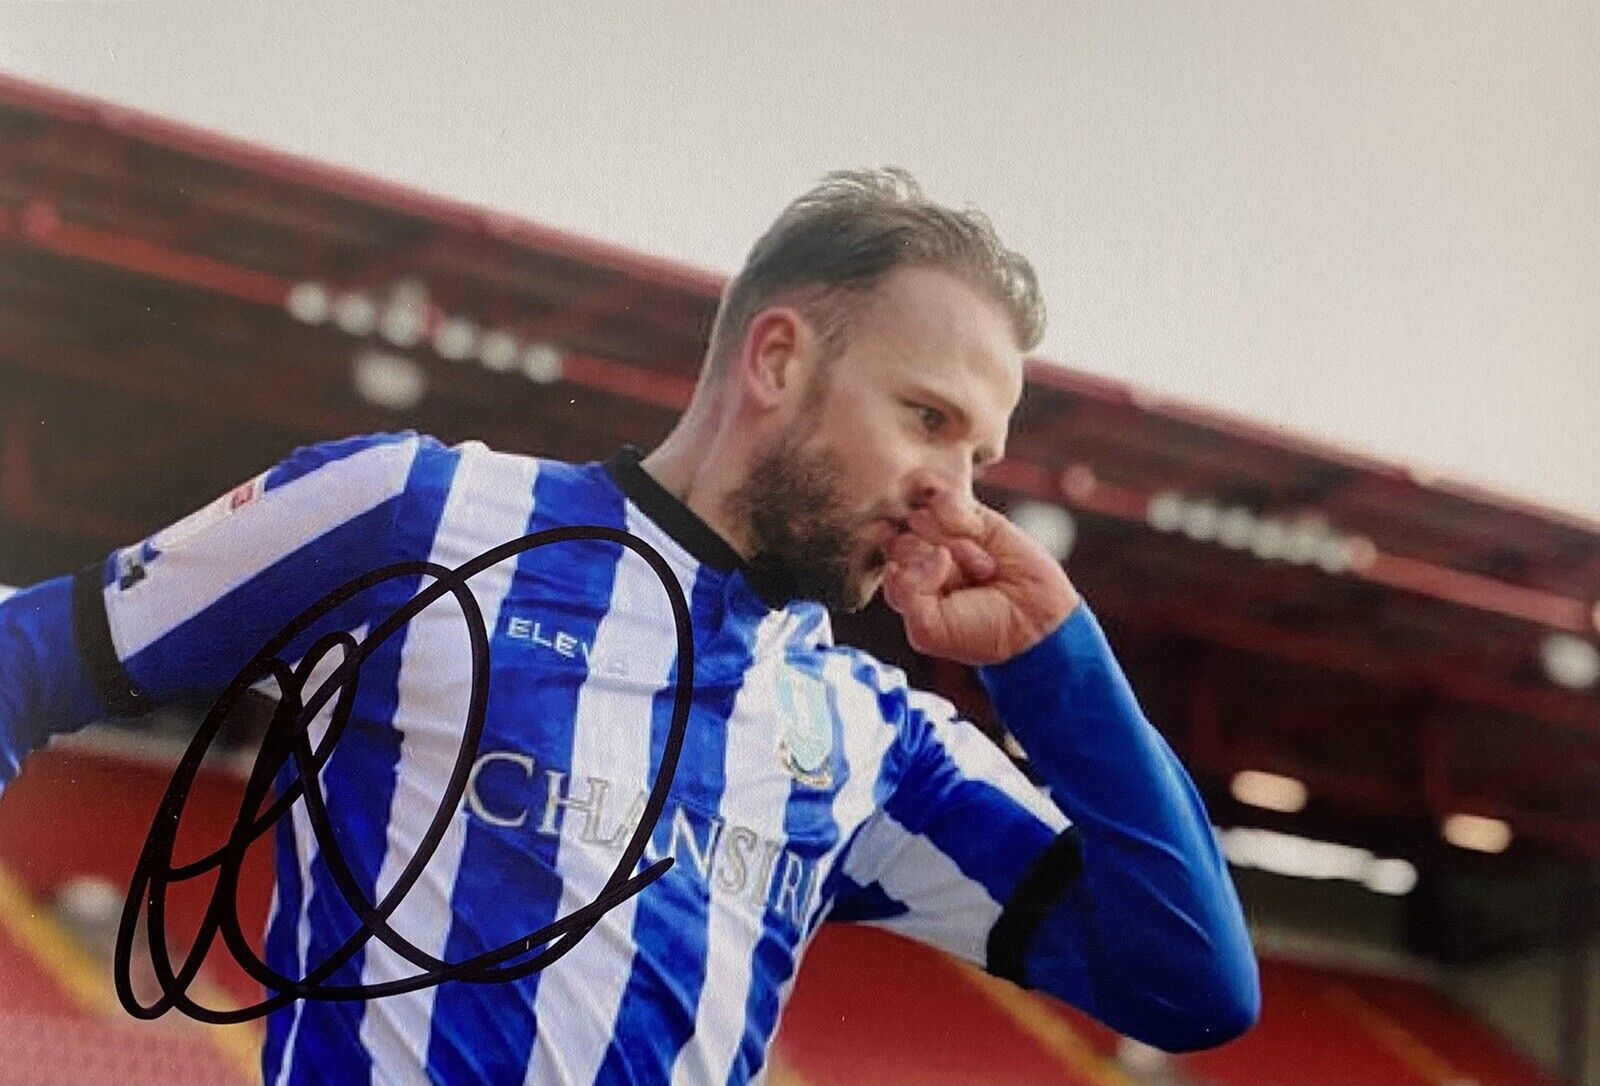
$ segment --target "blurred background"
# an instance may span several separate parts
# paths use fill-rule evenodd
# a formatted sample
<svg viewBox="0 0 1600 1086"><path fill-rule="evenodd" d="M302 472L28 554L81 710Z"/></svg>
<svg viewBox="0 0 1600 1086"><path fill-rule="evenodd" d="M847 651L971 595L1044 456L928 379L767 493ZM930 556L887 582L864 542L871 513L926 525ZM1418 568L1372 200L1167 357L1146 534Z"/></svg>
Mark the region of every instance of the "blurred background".
<svg viewBox="0 0 1600 1086"><path fill-rule="evenodd" d="M946 202L976 201L1039 267L1054 321L1014 421L1008 456L979 493L1059 555L1103 622L1147 710L1199 782L1245 903L1262 963L1265 1009L1254 1032L1211 1052L1169 1057L891 934L830 925L807 958L774 1049L774 1084L1600 1084L1594 939L1600 832L1600 308L1600 16L1585 6L1386 6L927 6L793 6L728 14L690 5L555 11L348 4L335 17L275 6L21 4L0 12L0 318L0 585L21 586L74 569L180 518L310 441L401 427L557 459L586 460L662 439L689 396L721 284L781 205L830 167L899 162ZM183 705L55 740L0 798L0 1083L258 1082L255 1028L132 1022L111 995L107 952L139 844L205 705ZM1007 743L971 672L911 653L882 603L836 621L837 636L904 667ZM220 839L234 819L260 721L241 715L199 781L198 831ZM259 998L238 966L215 954L202 985L213 1005ZM270 897L270 840L248 863L240 908L258 931ZM173 926L194 930L204 900L179 898Z"/></svg>

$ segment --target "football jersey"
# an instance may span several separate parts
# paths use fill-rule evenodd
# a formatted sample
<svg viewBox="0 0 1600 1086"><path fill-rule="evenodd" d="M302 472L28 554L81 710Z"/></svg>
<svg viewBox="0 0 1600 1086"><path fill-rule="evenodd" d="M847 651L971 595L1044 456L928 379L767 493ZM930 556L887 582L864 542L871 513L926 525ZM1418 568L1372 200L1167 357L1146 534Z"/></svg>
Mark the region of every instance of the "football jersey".
<svg viewBox="0 0 1600 1086"><path fill-rule="evenodd" d="M472 441L450 447L408 430L305 447L186 519L108 557L98 583L110 653L133 704L221 690L274 633L350 579L397 562L414 567L351 596L290 641L279 656L296 663L324 633L346 630L360 641L436 579L416 562L452 570L513 539L550 528L599 526L628 532L664 558L693 619L693 698L671 789L639 866L672 856L668 872L606 913L567 955L540 972L491 984L455 979L382 999L294 1001L269 1015L263 1058L264 1082L715 1083L756 1082L804 950L825 918L876 924L991 968L995 933L1025 877L1068 829L1069 818L943 697L910 687L903 671L833 641L828 611L748 569L728 544L641 468L635 447L583 465L498 452ZM511 943L593 901L612 876L663 761L681 662L672 607L661 576L639 552L612 539L580 538L520 551L466 579L474 609L447 591L371 650L360 670L347 723L318 777L340 857L368 902L382 901L413 856L446 797L474 690L469 622L479 622L489 647L484 723L461 797L427 866L388 920L398 934L432 957L457 963ZM301 799L276 827L276 886L264 940L266 964L292 979L312 973L361 930ZM324 984L370 986L417 975L419 967L377 939L364 936ZM310 724L313 749L329 728L331 703ZM287 789L298 773L291 760L276 784ZM318 677L338 662L337 651L321 658Z"/></svg>

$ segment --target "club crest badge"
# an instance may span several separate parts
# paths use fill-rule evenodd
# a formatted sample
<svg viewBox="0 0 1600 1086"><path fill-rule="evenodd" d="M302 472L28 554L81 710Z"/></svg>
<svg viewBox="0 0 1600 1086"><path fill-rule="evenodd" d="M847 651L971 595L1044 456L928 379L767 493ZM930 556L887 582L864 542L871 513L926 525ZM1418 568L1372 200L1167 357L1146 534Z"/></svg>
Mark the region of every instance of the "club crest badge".
<svg viewBox="0 0 1600 1086"><path fill-rule="evenodd" d="M779 673L777 680L777 706L783 729L779 747L780 758L785 769L807 787L823 789L831 787L833 780L832 756L834 747L834 730L825 687L819 680L785 667Z"/></svg>

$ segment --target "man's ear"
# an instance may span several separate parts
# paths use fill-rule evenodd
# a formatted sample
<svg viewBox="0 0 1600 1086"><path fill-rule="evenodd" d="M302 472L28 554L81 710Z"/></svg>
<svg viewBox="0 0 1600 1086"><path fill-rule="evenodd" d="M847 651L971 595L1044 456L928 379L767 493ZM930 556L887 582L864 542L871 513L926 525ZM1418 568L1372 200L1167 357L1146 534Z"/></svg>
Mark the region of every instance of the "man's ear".
<svg viewBox="0 0 1600 1086"><path fill-rule="evenodd" d="M786 396L792 398L796 389L803 388L810 356L814 348L815 334L800 312L790 306L771 306L758 312L750 323L738 365L738 378L750 402L765 408L778 408Z"/></svg>

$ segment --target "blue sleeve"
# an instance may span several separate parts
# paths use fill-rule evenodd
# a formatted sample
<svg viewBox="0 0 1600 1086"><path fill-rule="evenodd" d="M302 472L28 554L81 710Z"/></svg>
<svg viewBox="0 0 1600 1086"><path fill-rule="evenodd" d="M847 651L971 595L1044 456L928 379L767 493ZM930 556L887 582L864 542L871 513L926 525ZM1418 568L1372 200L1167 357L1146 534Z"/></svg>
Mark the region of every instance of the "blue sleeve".
<svg viewBox="0 0 1600 1086"><path fill-rule="evenodd" d="M40 583L0 600L0 791L16 776L25 755L43 743L51 734L76 730L108 713L107 707L100 699L80 653L73 620L73 577L63 576Z"/></svg>
<svg viewBox="0 0 1600 1086"><path fill-rule="evenodd" d="M1241 906L1198 791L1171 748L1146 718L1094 615L1084 603L1042 642L1010 661L978 669L993 704L1072 824L1008 907L1013 932L1021 921L1012 979L1078 1006L1121 1033L1172 1052L1212 1047L1241 1035L1260 1017L1259 974Z"/></svg>

